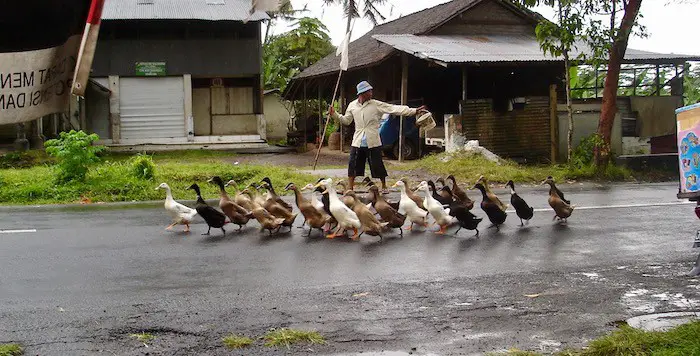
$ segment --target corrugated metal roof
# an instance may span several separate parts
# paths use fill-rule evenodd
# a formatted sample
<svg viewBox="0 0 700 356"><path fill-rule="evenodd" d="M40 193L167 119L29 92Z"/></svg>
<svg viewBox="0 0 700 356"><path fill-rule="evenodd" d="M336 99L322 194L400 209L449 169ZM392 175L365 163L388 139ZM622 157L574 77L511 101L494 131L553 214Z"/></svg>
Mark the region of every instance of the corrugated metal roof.
<svg viewBox="0 0 700 356"><path fill-rule="evenodd" d="M127 20L140 19L144 20L159 19L204 20L218 21L218 20L241 21L245 20L256 21L268 19L268 15L262 11L257 11L250 16L249 12L252 4L250 0L221 0L217 1L197 0L152 0L152 2L135 0L105 0L102 16L102 20Z"/></svg>
<svg viewBox="0 0 700 356"><path fill-rule="evenodd" d="M372 35L373 38L391 46L396 49L421 58L447 63L503 62L550 61L558 61L563 59L543 54L536 37L525 35L496 35L474 36L437 35L433 36L419 36L411 34L395 34L393 35ZM672 59L685 60L699 60L700 56L695 56L679 54L666 54L637 50L628 48L625 57L626 61ZM586 45L579 45L571 57L576 57L580 52L591 53Z"/></svg>

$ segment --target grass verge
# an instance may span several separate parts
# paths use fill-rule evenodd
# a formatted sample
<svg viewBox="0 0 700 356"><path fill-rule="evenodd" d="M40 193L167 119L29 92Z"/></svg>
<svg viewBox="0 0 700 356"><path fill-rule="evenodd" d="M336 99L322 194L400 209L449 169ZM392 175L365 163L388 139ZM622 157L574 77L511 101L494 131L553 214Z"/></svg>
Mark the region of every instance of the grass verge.
<svg viewBox="0 0 700 356"><path fill-rule="evenodd" d="M541 183L546 177L551 175L556 181L573 180L596 180L619 181L631 180L635 178L635 173L624 167L611 165L600 175L596 173L594 167L577 168L566 165L521 165L507 159L499 165L480 156L463 153L449 154L442 153L434 155L430 155L422 159L404 164L404 168L409 170L420 169L439 176L454 175L458 182L474 183L480 175L484 175L492 182L505 183L509 180L519 183Z"/></svg>
<svg viewBox="0 0 700 356"><path fill-rule="evenodd" d="M130 334L129 336L139 341L139 342L146 343L151 341L155 339L155 336L149 333L147 333L143 332L143 333Z"/></svg>
<svg viewBox="0 0 700 356"><path fill-rule="evenodd" d="M682 325L665 332L649 332L633 328L625 325L608 335L592 341L585 350L575 351L569 350L558 353L557 356L656 356L689 355L700 355L700 320ZM512 350L504 355L531 356L536 356L541 354L517 350Z"/></svg>
<svg viewBox="0 0 700 356"><path fill-rule="evenodd" d="M10 343L12 344L0 344L0 356L19 356L24 354L23 348L18 344Z"/></svg>
<svg viewBox="0 0 700 356"><path fill-rule="evenodd" d="M187 151L156 154L152 157L155 163L155 176L152 180L140 178L134 175L129 159L131 155L118 154L105 156L101 163L91 166L84 182L55 183L54 167L49 164L36 165L29 168L20 168L0 169L0 204L41 204L89 202L126 202L164 199L165 192L154 190L160 183L165 182L171 186L175 200L196 199L194 192L186 189L194 182L200 185L204 199L218 198L218 188L206 182L211 176L217 175L226 181L233 179L243 188L253 181L259 181L266 176L270 177L279 195L284 193L283 189L290 181L302 186L317 180L314 175L297 173L297 170L289 167L266 165L234 165L223 161L222 158L232 156L227 152L205 151Z"/></svg>
<svg viewBox="0 0 700 356"><path fill-rule="evenodd" d="M288 349L290 345L299 343L316 344L325 344L325 338L317 332L283 328L272 330L265 334L263 338L265 341L265 346L272 347L286 346Z"/></svg>
<svg viewBox="0 0 700 356"><path fill-rule="evenodd" d="M226 348L233 350L234 349L239 349L247 347L252 345L253 341L251 338L232 334L223 338L222 342Z"/></svg>

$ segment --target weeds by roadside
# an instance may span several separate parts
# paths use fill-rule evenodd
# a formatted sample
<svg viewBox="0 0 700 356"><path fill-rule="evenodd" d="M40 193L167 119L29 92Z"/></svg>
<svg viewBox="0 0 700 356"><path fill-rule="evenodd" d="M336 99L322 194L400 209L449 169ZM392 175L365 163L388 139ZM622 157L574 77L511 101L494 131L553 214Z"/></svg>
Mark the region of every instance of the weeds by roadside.
<svg viewBox="0 0 700 356"><path fill-rule="evenodd" d="M129 336L145 344L155 339L155 336L149 333L143 332L144 333L130 334Z"/></svg>
<svg viewBox="0 0 700 356"><path fill-rule="evenodd" d="M325 344L325 339L318 332L283 328L281 329L275 329L271 330L263 337L265 341L265 346L272 347L286 346L288 349L290 345L299 343L318 344Z"/></svg>
<svg viewBox="0 0 700 356"><path fill-rule="evenodd" d="M654 356L687 355L700 355L700 321L695 321L677 327L665 332L650 332L637 329L624 325L610 334L593 341L584 349L579 351L568 350L555 354L559 356ZM491 355L526 356L537 356L542 354L513 349L505 353L491 353Z"/></svg>
<svg viewBox="0 0 700 356"><path fill-rule="evenodd" d="M247 347L252 345L253 341L251 338L232 334L223 338L222 342L226 348L233 350L234 349L239 349Z"/></svg>
<svg viewBox="0 0 700 356"><path fill-rule="evenodd" d="M10 343L12 344L0 344L0 356L19 356L24 354L23 348L18 344Z"/></svg>
<svg viewBox="0 0 700 356"><path fill-rule="evenodd" d="M93 202L120 202L154 200L160 200L164 198L163 192L154 190L158 183L167 182L172 188L174 197L179 200L196 198L187 188L194 182L198 182L205 198L218 198L218 188L205 182L213 175L220 175L224 180L234 179L241 188L253 181L258 181L266 176L270 177L280 195L284 193L283 189L290 181L302 186L316 181L317 177L307 174L296 173L296 170L281 166L259 165L235 165L223 162L224 153L208 151L192 151L192 153L178 153L156 154L150 159L145 156L103 155L101 162L93 164L82 181L70 181L62 184L55 181L53 167L46 165L39 165L29 168L0 170L0 204L33 204L74 203L86 198Z"/></svg>
<svg viewBox="0 0 700 356"><path fill-rule="evenodd" d="M546 177L551 175L556 181L575 180L593 180L624 181L633 179L634 173L623 167L608 165L602 176L597 174L593 166L579 167L564 165L523 165L507 160L499 165L482 157L465 153L442 154L430 155L420 160L406 163L404 169L420 169L439 176L454 175L458 181L474 183L482 173L493 183L505 183L509 180L519 183L541 183Z"/></svg>

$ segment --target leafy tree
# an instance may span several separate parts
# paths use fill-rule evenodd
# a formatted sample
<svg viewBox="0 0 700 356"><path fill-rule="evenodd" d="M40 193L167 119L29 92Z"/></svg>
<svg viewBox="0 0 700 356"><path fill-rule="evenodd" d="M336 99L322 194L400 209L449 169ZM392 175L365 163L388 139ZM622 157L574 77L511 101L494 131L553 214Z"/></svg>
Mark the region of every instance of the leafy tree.
<svg viewBox="0 0 700 356"><path fill-rule="evenodd" d="M385 18L378 9L377 6L382 5L387 2L384 0L324 0L325 5L340 5L343 7L343 11L347 20L346 27L346 33L350 32L352 19L363 17L369 20L373 25L377 25L379 21L385 20Z"/></svg>
<svg viewBox="0 0 700 356"><path fill-rule="evenodd" d="M604 168L609 160L611 143L612 128L617 110L616 103L618 92L621 69L629 38L635 28L640 30L637 34L644 35L644 28L637 24L642 0L522 0L523 4L530 6L542 4L559 9L558 13L566 15L576 14L577 20L586 21L581 23L582 27L560 26L563 32L555 32L553 38L559 39L560 48L570 41L575 41L579 33L573 30L581 31L581 40L591 48L592 55L588 60L596 66L606 60L608 66L603 87L603 100L597 133L603 140L604 144L596 149L595 162L599 169ZM578 9L578 12L565 12L566 7ZM601 16L608 17L610 21L605 23L601 20ZM567 25L568 21L559 21Z"/></svg>
<svg viewBox="0 0 700 356"><path fill-rule="evenodd" d="M269 41L263 45L263 69L264 85L266 89L279 88L283 91L290 79L300 71L331 53L335 50L325 25L315 18L304 17L292 24L295 28L288 32L278 35L272 35Z"/></svg>
<svg viewBox="0 0 700 356"><path fill-rule="evenodd" d="M573 145L574 122L573 117L571 86L572 78L572 72L576 73L576 68L572 67L570 55L572 48L580 38L584 29L584 18L585 8L581 8L576 0L524 0L525 6L532 6L543 4L554 8L557 16L557 24L543 19L537 26L536 33L540 47L544 52L556 57L563 56L565 71L565 85L568 121L567 154L567 160L571 160Z"/></svg>
<svg viewBox="0 0 700 356"><path fill-rule="evenodd" d="M694 104L700 102L700 66L696 65L692 67L690 64L686 64L684 79L685 104L688 105Z"/></svg>
<svg viewBox="0 0 700 356"><path fill-rule="evenodd" d="M288 21L293 21L297 20L299 15L308 11L306 5L301 9L297 10L293 8L290 0L282 0L280 3L280 7L278 11L274 12L268 12L268 16L271 18L267 22L265 33L263 40L263 44L267 44L270 40L273 34L272 29L279 20Z"/></svg>

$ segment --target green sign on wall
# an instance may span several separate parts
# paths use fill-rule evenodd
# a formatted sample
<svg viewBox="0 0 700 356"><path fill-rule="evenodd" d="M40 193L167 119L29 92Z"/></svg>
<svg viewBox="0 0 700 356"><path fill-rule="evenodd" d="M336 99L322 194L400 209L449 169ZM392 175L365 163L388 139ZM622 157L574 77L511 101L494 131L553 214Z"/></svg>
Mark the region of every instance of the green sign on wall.
<svg viewBox="0 0 700 356"><path fill-rule="evenodd" d="M136 76L166 76L166 62L136 62L135 67L135 72Z"/></svg>

